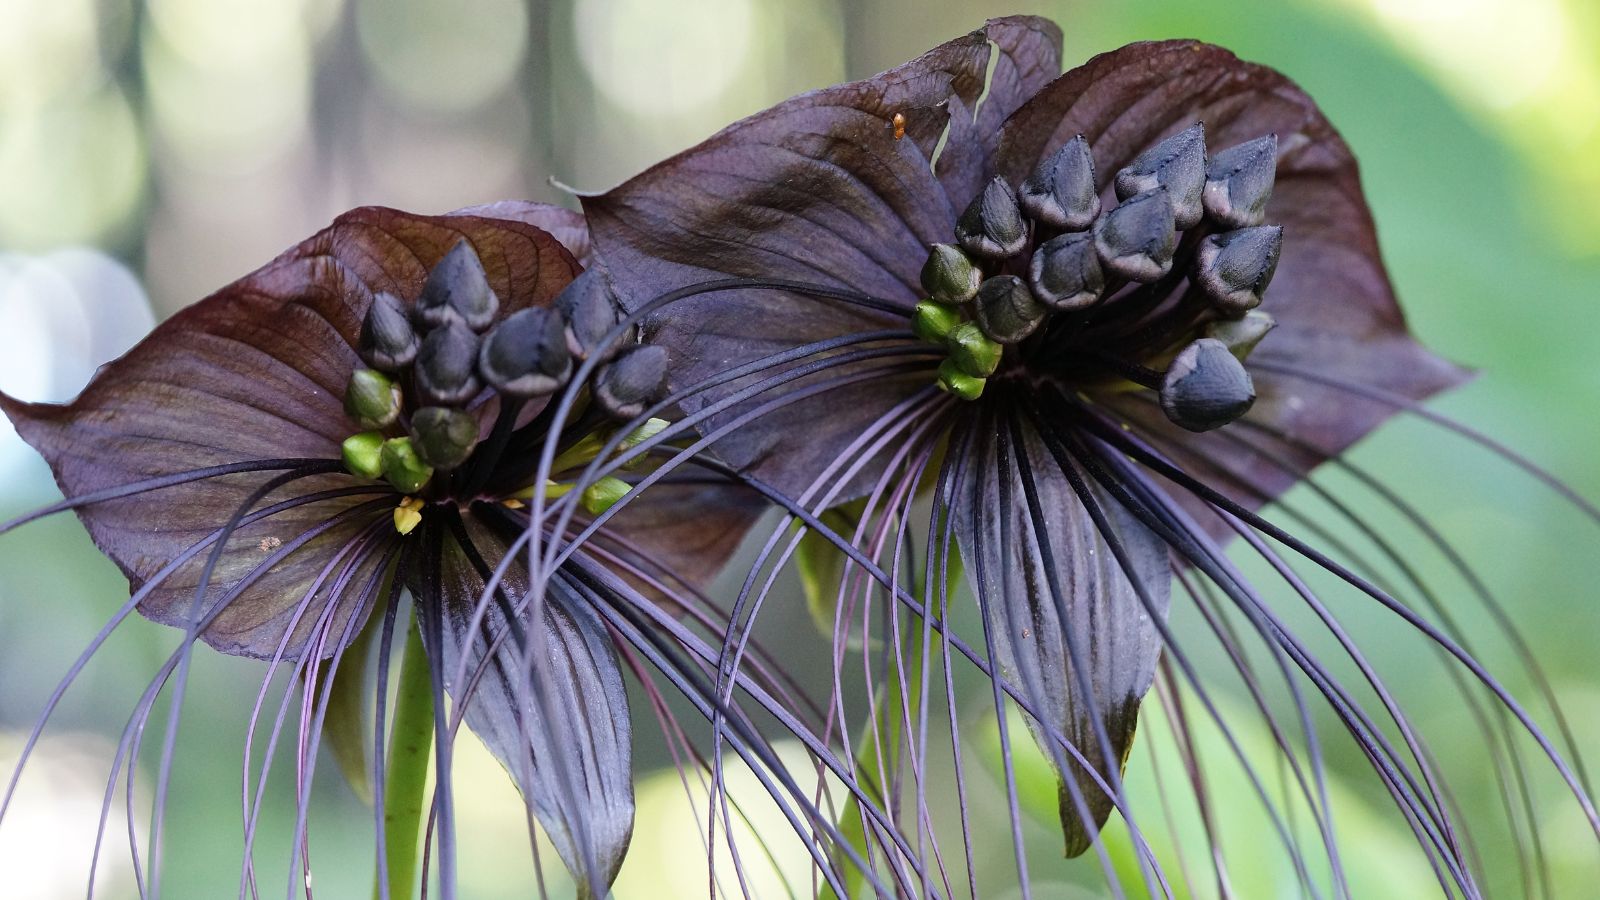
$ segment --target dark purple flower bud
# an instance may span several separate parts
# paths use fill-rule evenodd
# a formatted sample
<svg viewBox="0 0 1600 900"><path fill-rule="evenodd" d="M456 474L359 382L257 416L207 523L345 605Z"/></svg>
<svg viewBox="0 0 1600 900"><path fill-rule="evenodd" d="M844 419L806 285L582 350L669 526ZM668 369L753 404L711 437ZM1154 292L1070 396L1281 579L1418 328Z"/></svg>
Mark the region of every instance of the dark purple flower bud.
<svg viewBox="0 0 1600 900"><path fill-rule="evenodd" d="M1243 365L1222 341L1210 338L1201 338L1186 346L1171 363L1163 379L1160 391L1160 404L1167 417L1182 428L1195 432L1208 431L1228 424L1246 413L1254 403L1255 395L1252 379Z"/></svg>
<svg viewBox="0 0 1600 900"><path fill-rule="evenodd" d="M590 354L621 320L617 301L597 270L591 270L579 276L558 295L555 306L565 321L565 335L570 355L580 361L587 360ZM598 353L602 360L609 359L633 340L631 328Z"/></svg>
<svg viewBox="0 0 1600 900"><path fill-rule="evenodd" d="M947 244L933 244L920 274L921 284L932 300L948 304L959 304L971 300L976 294L981 278L981 272L958 246Z"/></svg>
<svg viewBox="0 0 1600 900"><path fill-rule="evenodd" d="M1206 214L1225 228L1242 228L1261 224L1274 184L1276 168L1277 135L1268 135L1221 151L1212 157L1207 168L1203 202Z"/></svg>
<svg viewBox="0 0 1600 900"><path fill-rule="evenodd" d="M395 372L411 364L415 358L420 344L404 304L398 298L386 292L378 292L363 321L358 346L361 357L372 368L388 372Z"/></svg>
<svg viewBox="0 0 1600 900"><path fill-rule="evenodd" d="M344 395L344 408L348 416L364 429L381 429L395 422L400 414L402 403L401 389L389 377L380 372L370 369L358 369L352 375Z"/></svg>
<svg viewBox="0 0 1600 900"><path fill-rule="evenodd" d="M1049 311L1036 300L1025 283L1015 276L1003 275L985 280L980 287L976 302L976 313L978 324L989 337L1003 344L1017 343L1027 337L1044 321Z"/></svg>
<svg viewBox="0 0 1600 900"><path fill-rule="evenodd" d="M956 224L956 235L961 246L974 255L995 259L1001 259L1020 253L1027 241L1027 225L1018 206L1016 195L1003 178L995 177L986 186L980 195L971 202Z"/></svg>
<svg viewBox="0 0 1600 900"><path fill-rule="evenodd" d="M1193 227L1203 216L1202 195L1206 180L1206 154L1203 124L1197 123L1150 148L1117 173L1115 185L1117 195L1122 201L1162 186L1169 192L1177 230Z"/></svg>
<svg viewBox="0 0 1600 900"><path fill-rule="evenodd" d="M494 328L482 341L478 361L479 372L484 381L504 395L524 399L551 393L565 383L573 370L565 335L565 323L557 312L544 308L529 308L514 313Z"/></svg>
<svg viewBox="0 0 1600 900"><path fill-rule="evenodd" d="M1090 228L1102 208L1095 180L1092 155L1085 137L1078 135L1042 161L1020 188L1019 199L1022 209L1036 221L1055 228L1078 231Z"/></svg>
<svg viewBox="0 0 1600 900"><path fill-rule="evenodd" d="M1218 339L1242 362L1276 325L1275 319L1269 314L1259 310L1251 310L1240 319L1222 319L1208 323L1204 329L1204 337Z"/></svg>
<svg viewBox="0 0 1600 900"><path fill-rule="evenodd" d="M1259 226L1208 236L1201 244L1196 257L1195 280L1221 313L1228 316L1239 316L1259 305L1275 271L1281 248L1283 231L1281 226Z"/></svg>
<svg viewBox="0 0 1600 900"><path fill-rule="evenodd" d="M1040 246L1033 255L1029 270L1029 283L1037 300L1056 310L1075 310L1090 306L1099 299L1105 286L1104 276L1091 233L1069 233L1058 236Z"/></svg>
<svg viewBox="0 0 1600 900"><path fill-rule="evenodd" d="M422 342L415 368L416 382L428 401L448 405L457 405L465 403L477 394L481 386L476 374L480 338L462 322L452 322L444 326L433 329Z"/></svg>
<svg viewBox="0 0 1600 900"><path fill-rule="evenodd" d="M1098 221L1094 233L1095 249L1104 268L1119 276L1133 281L1145 283L1156 281L1170 270L1176 248L1175 226L1170 198L1166 189L1158 188L1124 200Z"/></svg>
<svg viewBox="0 0 1600 900"><path fill-rule="evenodd" d="M429 273L417 303L419 316L426 324L437 327L453 322L460 322L475 331L481 331L492 322L499 306L498 298L489 284L486 273L477 254L467 241L461 240L435 265Z"/></svg>
<svg viewBox="0 0 1600 900"><path fill-rule="evenodd" d="M440 471L447 471L457 468L470 457L479 437L479 425L476 417L460 409L434 406L418 410L412 417L413 442L417 456L424 464Z"/></svg>
<svg viewBox="0 0 1600 900"><path fill-rule="evenodd" d="M646 406L659 398L664 387L668 360L666 350L656 345L635 345L608 364L599 373L595 381L594 395L601 408L617 420L630 420L642 414Z"/></svg>

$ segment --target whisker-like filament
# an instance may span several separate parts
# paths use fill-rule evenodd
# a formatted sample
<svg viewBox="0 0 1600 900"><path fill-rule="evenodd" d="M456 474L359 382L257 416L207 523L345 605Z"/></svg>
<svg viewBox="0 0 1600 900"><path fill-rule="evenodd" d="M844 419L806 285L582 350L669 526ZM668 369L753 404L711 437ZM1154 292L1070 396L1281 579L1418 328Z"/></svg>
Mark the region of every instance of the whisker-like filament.
<svg viewBox="0 0 1600 900"><path fill-rule="evenodd" d="M0 536L23 525L61 512L80 509L97 504L218 477L243 473L294 470L325 465L328 460L313 458L287 458L249 460L182 471L74 496L32 511L0 524Z"/></svg>
<svg viewBox="0 0 1600 900"><path fill-rule="evenodd" d="M187 687L193 646L198 636L197 619L213 574L225 551L229 538L238 527L240 521L256 504L279 488L298 480L316 475L342 471L342 465L338 462L323 460L293 469L269 479L255 489L230 517L223 529L223 535L216 543L202 569L190 609L184 619L188 624L175 679L160 759L150 829L149 868L150 893L159 895L161 868L161 849L165 808L182 705Z"/></svg>
<svg viewBox="0 0 1600 900"><path fill-rule="evenodd" d="M183 644L165 660L136 704L116 748L104 798L89 875L90 889L92 893L99 853L119 773L125 760L131 768L137 755L138 740L158 695L187 652L188 644ZM196 620L195 633L203 633L229 606L284 559L320 536L348 521L383 510L390 501L379 499L348 507L284 542L234 584ZM144 888L135 852L136 881L143 894Z"/></svg>
<svg viewBox="0 0 1600 900"><path fill-rule="evenodd" d="M24 769L48 722L77 677L112 634L136 608L168 579L223 536L223 529L218 529L175 556L173 560L141 585L94 636L53 689L35 720L23 745L0 803L0 821L4 821ZM367 487L353 487L317 492L301 497L287 499L247 515L241 522L242 528L282 512L327 500L385 492L379 489Z"/></svg>
<svg viewBox="0 0 1600 900"><path fill-rule="evenodd" d="M1091 418L1085 418L1085 423L1097 436L1126 453L1142 465L1269 537L1287 546L1392 611L1429 640L1444 649L1489 690L1520 723L1528 735L1535 741L1567 786L1596 836L1600 838L1600 814L1564 757L1534 721L1528 712L1484 666L1447 635L1366 579L1201 482L1162 459L1139 440Z"/></svg>

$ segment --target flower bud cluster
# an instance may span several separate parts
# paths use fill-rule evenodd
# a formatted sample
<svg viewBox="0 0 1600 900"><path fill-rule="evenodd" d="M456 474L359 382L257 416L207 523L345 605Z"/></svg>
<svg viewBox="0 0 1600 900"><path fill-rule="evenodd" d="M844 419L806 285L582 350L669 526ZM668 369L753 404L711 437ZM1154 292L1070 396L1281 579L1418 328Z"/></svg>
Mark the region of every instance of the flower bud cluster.
<svg viewBox="0 0 1600 900"><path fill-rule="evenodd" d="M1272 327L1271 317L1256 311L1277 267L1283 229L1262 224L1275 177L1277 144L1271 134L1207 156L1204 127L1198 123L1150 147L1111 178L1115 204L1103 203L1088 142L1080 135L1047 156L1015 191L1003 178L993 178L957 219L954 243L933 245L921 275L928 296L913 313L913 328L921 339L944 345L949 353L938 374L942 388L967 400L981 396L986 380L1033 343L1050 340L1052 319L1062 313L1082 325L1090 311L1112 313L1125 298L1138 297L1155 309L1168 293L1196 302L1174 304L1195 319L1178 333L1183 342L1152 356L1170 359L1173 370L1162 383L1162 407L1177 425L1206 431L1244 414L1255 395L1241 361Z"/></svg>
<svg viewBox="0 0 1600 900"><path fill-rule="evenodd" d="M597 277L579 276L558 299L554 308L526 308L501 317L501 302L471 244L461 240L430 270L413 308L389 293L377 293L364 319L357 350L368 367L353 372L345 394L345 411L363 431L344 441L345 466L356 476L386 480L399 492L412 495L426 488L437 472L451 472L469 462L483 435L479 408L488 398L499 397L502 412L561 389L572 377L576 364L596 354L601 357L592 392L594 402L611 417L624 420L634 417L659 395L665 379L666 358L662 348L634 343L631 332L603 347L602 340L621 322L618 306Z"/></svg>

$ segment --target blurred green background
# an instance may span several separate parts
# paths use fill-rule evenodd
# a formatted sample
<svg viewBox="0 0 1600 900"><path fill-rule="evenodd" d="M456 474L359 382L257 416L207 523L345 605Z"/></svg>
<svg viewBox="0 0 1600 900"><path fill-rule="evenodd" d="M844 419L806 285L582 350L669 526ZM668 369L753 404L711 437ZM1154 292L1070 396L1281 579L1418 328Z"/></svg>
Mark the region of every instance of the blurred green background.
<svg viewBox="0 0 1600 900"><path fill-rule="evenodd" d="M1436 403L1549 466L1585 495L1600 498L1600 114L1600 6L1586 0L1254 0L1226 4L1065 2L614 0L579 2L359 0L0 0L0 388L32 399L65 399L158 319L261 264L353 205L383 204L432 213L511 196L563 202L562 186L602 189L729 122L804 89L877 72L999 14L1038 11L1062 24L1068 66L1135 38L1200 37L1287 72L1317 98L1360 157L1385 252L1415 331L1440 353L1484 371L1478 382ZM1586 741L1599 741L1600 531L1535 483L1479 450L1408 420L1363 443L1353 455L1425 508L1510 605ZM176 642L173 632L136 620L96 658L63 709L0 836L0 863L7 898L79 897L114 740L145 681ZM0 763L9 759L55 681L126 593L126 585L68 518L0 538ZM168 897L221 898L237 891L240 745L260 666L203 653L187 706L168 841ZM1481 740L1431 656L1358 597L1330 589L1331 601L1434 740L1470 820L1501 815ZM637 703L641 816L619 897L705 896L704 858L686 802L647 712ZM460 777L465 897L524 897L532 893L520 807L494 763L470 747ZM1328 739L1347 857L1372 886L1356 896L1418 897L1430 878L1348 741ZM326 769L312 822L315 881L321 897L363 897L371 882L368 812ZM1483 655L1527 695L1504 643L1435 553L1346 478L1327 482L1391 533L1483 643ZM1593 895L1596 842L1552 778L1539 777L1540 822L1560 898ZM1241 897L1277 896L1293 888L1267 852L1263 819L1226 816ZM974 788L982 880L1004 897L1010 869L998 782L979 772ZM9 515L53 498L48 472L7 432L0 441L0 510ZM1026 826L1040 884L1078 885L1047 896L1100 896L1094 864L1056 862L1049 801ZM258 854L268 895L282 893L293 804L272 801ZM1523 896L1505 843L1484 844L1494 896ZM984 753L984 689L971 683L962 716L974 760ZM113 839L102 872L107 897L131 896L128 862ZM763 629L790 635L809 628L799 602L774 606ZM793 642L797 666L821 686L826 647ZM804 874L804 856L778 838L780 868ZM1160 757L1171 748L1154 716L1142 741ZM1245 789L1218 766L1219 795L1245 797ZM782 896L776 878L757 873L756 896ZM1242 692L1222 677L1218 689L1241 705ZM1302 490L1289 501L1323 510ZM1133 779L1152 764L1136 752Z"/></svg>

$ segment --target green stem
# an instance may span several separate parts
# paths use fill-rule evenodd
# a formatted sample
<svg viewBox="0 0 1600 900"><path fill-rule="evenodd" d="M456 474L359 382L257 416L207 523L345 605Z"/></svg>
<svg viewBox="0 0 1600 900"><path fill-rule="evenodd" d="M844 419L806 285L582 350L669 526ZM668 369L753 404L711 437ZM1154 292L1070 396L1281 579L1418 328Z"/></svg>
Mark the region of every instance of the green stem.
<svg viewBox="0 0 1600 900"><path fill-rule="evenodd" d="M419 847L434 725L433 692L428 663L421 641L417 619L413 611L403 656L386 764L387 774L384 790L384 814L386 870L375 875L387 883L389 900L408 900L415 895ZM381 897L381 884L374 884L374 899Z"/></svg>

